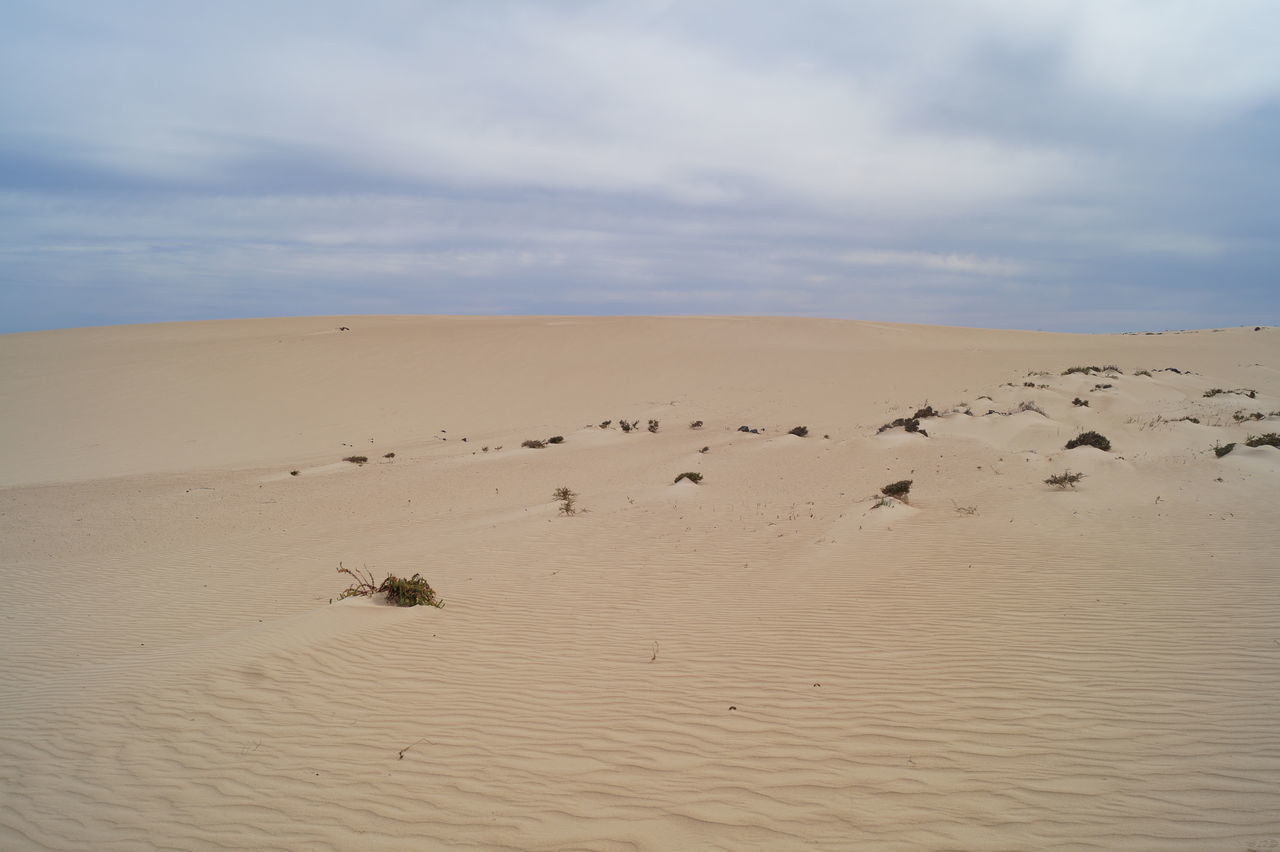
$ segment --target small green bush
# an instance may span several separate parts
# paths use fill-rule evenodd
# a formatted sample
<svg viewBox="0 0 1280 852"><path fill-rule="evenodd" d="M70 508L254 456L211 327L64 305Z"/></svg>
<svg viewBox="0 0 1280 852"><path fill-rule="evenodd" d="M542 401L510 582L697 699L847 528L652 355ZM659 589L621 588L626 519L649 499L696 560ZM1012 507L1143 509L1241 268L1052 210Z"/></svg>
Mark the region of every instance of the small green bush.
<svg viewBox="0 0 1280 852"><path fill-rule="evenodd" d="M1068 470L1063 473L1051 476L1044 481L1046 484L1063 489L1070 487L1074 488L1076 484L1084 478L1086 474L1080 473L1073 473Z"/></svg>
<svg viewBox="0 0 1280 852"><path fill-rule="evenodd" d="M1104 451L1111 451L1111 444L1109 440L1101 434L1094 431L1088 431L1080 434L1075 438L1067 442L1065 448L1069 450L1081 446L1092 446Z"/></svg>
<svg viewBox="0 0 1280 852"><path fill-rule="evenodd" d="M808 430L806 426L795 426L787 434L803 438L808 436Z"/></svg>
<svg viewBox="0 0 1280 852"><path fill-rule="evenodd" d="M685 472L678 475L675 479L673 484L679 483L681 481L686 479L695 484L700 484L703 479L703 474L696 472Z"/></svg>
<svg viewBox="0 0 1280 852"><path fill-rule="evenodd" d="M881 487L881 491L885 496L905 500L912 486L913 480L901 480Z"/></svg>
<svg viewBox="0 0 1280 852"><path fill-rule="evenodd" d="M405 607L423 605L427 605L439 608L444 607L444 602L438 598L437 594L420 574L415 573L411 578L403 579L389 574L379 589L386 594L388 601L397 606Z"/></svg>
<svg viewBox="0 0 1280 852"><path fill-rule="evenodd" d="M638 421L633 421L619 420L619 425L624 433L629 433L636 428Z"/></svg>
<svg viewBox="0 0 1280 852"><path fill-rule="evenodd" d="M562 444L565 440L563 436L556 435L558 436L553 436L546 439L546 444Z"/></svg>
<svg viewBox="0 0 1280 852"><path fill-rule="evenodd" d="M1220 458L1230 453L1236 445L1234 441L1225 445L1215 445L1213 449L1216 457Z"/></svg>
<svg viewBox="0 0 1280 852"><path fill-rule="evenodd" d="M1250 435L1246 440L1246 446L1251 447L1269 446L1277 448L1280 448L1280 434L1272 432L1257 436Z"/></svg>
<svg viewBox="0 0 1280 852"><path fill-rule="evenodd" d="M608 428L611 424L613 420L602 421L599 425L599 429L604 429Z"/></svg>
<svg viewBox="0 0 1280 852"><path fill-rule="evenodd" d="M1085 407L1089 407L1089 402L1078 397L1077 397L1072 400L1072 404L1075 406Z"/></svg>
<svg viewBox="0 0 1280 852"><path fill-rule="evenodd" d="M374 584L372 573L365 568L363 572L353 569L346 569L340 561L338 572L348 574L353 580L352 584L339 595L339 599L357 596L371 596L381 593L385 593L389 602L399 606L428 605L439 608L444 606L444 602L438 598L435 592L421 575L416 573L412 578L404 579L389 574L381 584Z"/></svg>
<svg viewBox="0 0 1280 852"><path fill-rule="evenodd" d="M650 419L648 422L648 431L652 433L657 433L659 430L659 421L655 419Z"/></svg>

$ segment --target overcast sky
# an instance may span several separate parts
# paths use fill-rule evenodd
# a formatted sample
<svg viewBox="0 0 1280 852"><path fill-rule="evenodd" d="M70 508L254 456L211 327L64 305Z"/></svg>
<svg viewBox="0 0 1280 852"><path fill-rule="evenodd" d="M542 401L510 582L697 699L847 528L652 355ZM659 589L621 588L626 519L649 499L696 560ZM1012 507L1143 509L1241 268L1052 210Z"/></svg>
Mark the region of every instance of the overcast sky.
<svg viewBox="0 0 1280 852"><path fill-rule="evenodd" d="M1106 331L1280 323L1280 2L1090 0L533 2L180 2L4 0L0 40L0 331L166 320L351 313L546 314L775 314L1051 330Z"/></svg>

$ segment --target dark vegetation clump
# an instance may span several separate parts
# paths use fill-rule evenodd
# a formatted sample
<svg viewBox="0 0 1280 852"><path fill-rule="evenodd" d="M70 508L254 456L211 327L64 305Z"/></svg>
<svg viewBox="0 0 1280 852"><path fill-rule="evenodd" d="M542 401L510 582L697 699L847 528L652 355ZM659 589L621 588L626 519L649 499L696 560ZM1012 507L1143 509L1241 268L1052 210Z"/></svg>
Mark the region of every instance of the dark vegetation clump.
<svg viewBox="0 0 1280 852"><path fill-rule="evenodd" d="M553 436L546 439L546 444L562 444L565 440L563 436L556 435L558 436Z"/></svg>
<svg viewBox="0 0 1280 852"><path fill-rule="evenodd" d="M421 575L415 573L412 578L400 578L389 574L381 584L375 584L372 573L366 568L362 574L359 570L347 569L341 563L337 571L348 575L353 578L353 583L339 595L340 599L356 596L371 596L381 593L386 594L388 602L398 606L408 606L427 605L439 608L445 605Z"/></svg>
<svg viewBox="0 0 1280 852"><path fill-rule="evenodd" d="M1087 431L1081 433L1075 438L1067 442L1065 448L1069 450L1081 446L1091 446L1104 451L1111 451L1111 443L1106 437L1095 431Z"/></svg>
<svg viewBox="0 0 1280 852"><path fill-rule="evenodd" d="M368 457L361 455L353 455L344 458L343 460L353 464L362 465L368 462Z"/></svg>
<svg viewBox="0 0 1280 852"><path fill-rule="evenodd" d="M1257 436L1250 435L1245 442L1247 447L1272 446L1270 447L1280 448L1280 434L1272 432Z"/></svg>
<svg viewBox="0 0 1280 852"><path fill-rule="evenodd" d="M608 428L611 424L613 420L605 420L600 423L599 426L600 429L604 429Z"/></svg>
<svg viewBox="0 0 1280 852"><path fill-rule="evenodd" d="M681 481L686 479L695 484L700 484L703 478L703 474L696 472L683 472L676 477L673 484L679 483Z"/></svg>
<svg viewBox="0 0 1280 852"><path fill-rule="evenodd" d="M1056 474L1043 481L1047 484L1062 489L1069 487L1074 488L1076 484L1084 478L1086 474L1080 473L1073 473L1068 470L1061 474Z"/></svg>
<svg viewBox="0 0 1280 852"><path fill-rule="evenodd" d="M1109 383L1094 384L1093 390L1103 390L1110 389L1114 386Z"/></svg>
<svg viewBox="0 0 1280 852"><path fill-rule="evenodd" d="M618 422L620 427L624 433L629 433L636 428L638 421L628 421L620 419Z"/></svg>
<svg viewBox="0 0 1280 852"><path fill-rule="evenodd" d="M1096 366L1072 366L1065 370L1061 375L1082 374L1088 374L1094 372L1102 372L1101 368Z"/></svg>
<svg viewBox="0 0 1280 852"><path fill-rule="evenodd" d="M1256 398L1257 391L1253 389L1243 388L1231 389L1213 388L1203 393L1203 397L1209 398L1225 394L1237 394L1244 395L1252 399Z"/></svg>
<svg viewBox="0 0 1280 852"><path fill-rule="evenodd" d="M704 454L710 451L710 447L709 446L705 446L699 450L699 454L700 453Z"/></svg>
<svg viewBox="0 0 1280 852"><path fill-rule="evenodd" d="M1151 370L1142 369L1135 371L1134 376L1142 376L1151 377L1152 375Z"/></svg>
<svg viewBox="0 0 1280 852"><path fill-rule="evenodd" d="M1108 365L1104 365L1101 369L1102 372L1108 372L1121 373L1123 372L1117 365L1112 364Z"/></svg>
<svg viewBox="0 0 1280 852"><path fill-rule="evenodd" d="M1199 425L1201 421L1197 418L1193 416L1185 416L1178 418L1171 422L1190 422Z"/></svg>
<svg viewBox="0 0 1280 852"><path fill-rule="evenodd" d="M659 430L659 421L655 419L650 419L648 422L648 431L651 433L657 433Z"/></svg>
<svg viewBox="0 0 1280 852"><path fill-rule="evenodd" d="M913 480L901 480L881 487L881 493L889 497L905 500L910 490Z"/></svg>
<svg viewBox="0 0 1280 852"><path fill-rule="evenodd" d="M396 457L396 452L388 452L383 455L383 459L392 459Z"/></svg>
<svg viewBox="0 0 1280 852"><path fill-rule="evenodd" d="M704 424L702 420L695 420L690 423L689 428L695 430L703 428Z"/></svg>
<svg viewBox="0 0 1280 852"><path fill-rule="evenodd" d="M806 426L795 426L787 434L803 438L808 436L808 430Z"/></svg>
<svg viewBox="0 0 1280 852"><path fill-rule="evenodd" d="M1029 381L1023 383L1023 387L1032 388L1036 388L1036 383Z"/></svg>
<svg viewBox="0 0 1280 852"><path fill-rule="evenodd" d="M878 434L893 428L901 427L907 432L918 433L928 438L927 430L921 429L919 419L913 417L911 418L897 418L889 423L882 425L877 431Z"/></svg>
<svg viewBox="0 0 1280 852"><path fill-rule="evenodd" d="M538 449L545 448L546 442L541 440L529 439L522 442L521 446L525 448L533 448Z"/></svg>
<svg viewBox="0 0 1280 852"><path fill-rule="evenodd" d="M759 429L758 429L744 425L739 427L737 431L744 433L759 434Z"/></svg>
<svg viewBox="0 0 1280 852"><path fill-rule="evenodd" d="M912 416L913 419L925 419L939 416L938 412L930 405L926 404L925 406L917 410Z"/></svg>
<svg viewBox="0 0 1280 852"><path fill-rule="evenodd" d="M293 476L298 476L300 473L300 471L295 469L290 471L290 475Z"/></svg>
<svg viewBox="0 0 1280 852"><path fill-rule="evenodd" d="M1234 441L1225 445L1215 445L1213 449L1216 457L1220 458L1230 453L1236 445Z"/></svg>
<svg viewBox="0 0 1280 852"><path fill-rule="evenodd" d="M1075 406L1085 407L1089 407L1089 401L1077 397L1072 400L1072 404Z"/></svg>

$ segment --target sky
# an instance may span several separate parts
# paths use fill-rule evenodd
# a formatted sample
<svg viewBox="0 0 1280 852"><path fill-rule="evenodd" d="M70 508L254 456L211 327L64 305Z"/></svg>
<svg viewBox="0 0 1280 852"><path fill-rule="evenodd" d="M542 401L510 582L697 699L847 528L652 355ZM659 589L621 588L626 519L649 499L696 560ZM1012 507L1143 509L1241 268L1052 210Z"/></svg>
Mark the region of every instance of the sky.
<svg viewBox="0 0 1280 852"><path fill-rule="evenodd" d="M1056 331L1102 332L1280 324L1280 10L1276 0L839 0L742 0L239 2L5 0L0 38L0 332L125 323L269 316L376 314L781 315Z"/></svg>

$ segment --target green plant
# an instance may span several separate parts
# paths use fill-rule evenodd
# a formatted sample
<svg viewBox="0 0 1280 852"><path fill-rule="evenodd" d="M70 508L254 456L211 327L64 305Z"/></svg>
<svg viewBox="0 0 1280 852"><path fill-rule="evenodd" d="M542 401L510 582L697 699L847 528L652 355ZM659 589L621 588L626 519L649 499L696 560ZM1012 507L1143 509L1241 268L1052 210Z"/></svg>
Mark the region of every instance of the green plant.
<svg viewBox="0 0 1280 852"><path fill-rule="evenodd" d="M659 421L655 419L650 419L648 422L648 431L652 433L657 433L659 430Z"/></svg>
<svg viewBox="0 0 1280 852"><path fill-rule="evenodd" d="M1072 403L1074 406L1089 407L1089 402L1078 397L1077 397L1072 400Z"/></svg>
<svg viewBox="0 0 1280 852"><path fill-rule="evenodd" d="M1225 445L1220 445L1216 444L1213 448L1216 457L1220 458L1230 453L1236 445L1234 441Z"/></svg>
<svg viewBox="0 0 1280 852"><path fill-rule="evenodd" d="M1092 372L1101 372L1102 368L1095 366L1073 366L1063 371L1062 375L1069 375L1078 373L1083 374L1088 374Z"/></svg>
<svg viewBox="0 0 1280 852"><path fill-rule="evenodd" d="M599 429L604 429L608 428L611 424L613 420L602 421L599 425Z"/></svg>
<svg viewBox="0 0 1280 852"><path fill-rule="evenodd" d="M564 437L558 435L557 436L553 436L546 439L546 444L560 444L564 443Z"/></svg>
<svg viewBox="0 0 1280 852"><path fill-rule="evenodd" d="M700 484L703 479L703 474L696 472L685 472L678 475L675 479L673 484L686 479L695 484Z"/></svg>
<svg viewBox="0 0 1280 852"><path fill-rule="evenodd" d="M375 584L372 573L365 567L363 573L357 569L348 569L340 562L337 572L346 574L353 579L352 584L339 595L339 599L357 596L373 596L380 593L385 593L389 602L399 606L429 605L439 608L444 606L444 602L438 598L435 592L421 575L416 573L412 578L404 579L389 574L381 584Z"/></svg>
<svg viewBox="0 0 1280 852"><path fill-rule="evenodd" d="M1251 447L1269 446L1277 448L1280 448L1280 434L1272 432L1264 434L1256 437L1251 435L1246 439L1246 446Z"/></svg>
<svg viewBox="0 0 1280 852"><path fill-rule="evenodd" d="M411 578L403 579L389 574L379 589L386 594L388 601L397 606L403 607L425 605L442 608L444 603L421 575L416 573Z"/></svg>
<svg viewBox="0 0 1280 852"><path fill-rule="evenodd" d="M1055 474L1043 481L1047 484L1062 489L1069 487L1074 488L1076 484L1082 480L1086 475L1082 473L1072 473L1069 469L1061 474Z"/></svg>
<svg viewBox="0 0 1280 852"><path fill-rule="evenodd" d="M576 499L579 495L567 487L563 486L556 489L553 493L553 498L560 502L559 513L566 516L570 516L576 514Z"/></svg>
<svg viewBox="0 0 1280 852"><path fill-rule="evenodd" d="M635 429L639 421L633 421L619 420L619 425L624 433L628 433Z"/></svg>
<svg viewBox="0 0 1280 852"><path fill-rule="evenodd" d="M1104 451L1111 451L1111 443L1106 437L1095 431L1087 431L1081 433L1075 438L1067 442L1065 448L1069 450L1081 446L1091 446Z"/></svg>
<svg viewBox="0 0 1280 852"><path fill-rule="evenodd" d="M535 449L545 448L546 444L543 440L530 439L522 442L521 446L527 448L537 448Z"/></svg>
<svg viewBox="0 0 1280 852"><path fill-rule="evenodd" d="M881 487L881 491L885 496L900 499L905 502L912 486L913 480L901 480Z"/></svg>
<svg viewBox="0 0 1280 852"><path fill-rule="evenodd" d="M806 426L795 426L787 434L803 438L808 436L808 430Z"/></svg>
<svg viewBox="0 0 1280 852"><path fill-rule="evenodd" d="M343 460L358 465L362 465L368 462L368 457L361 455L353 455L344 458Z"/></svg>

